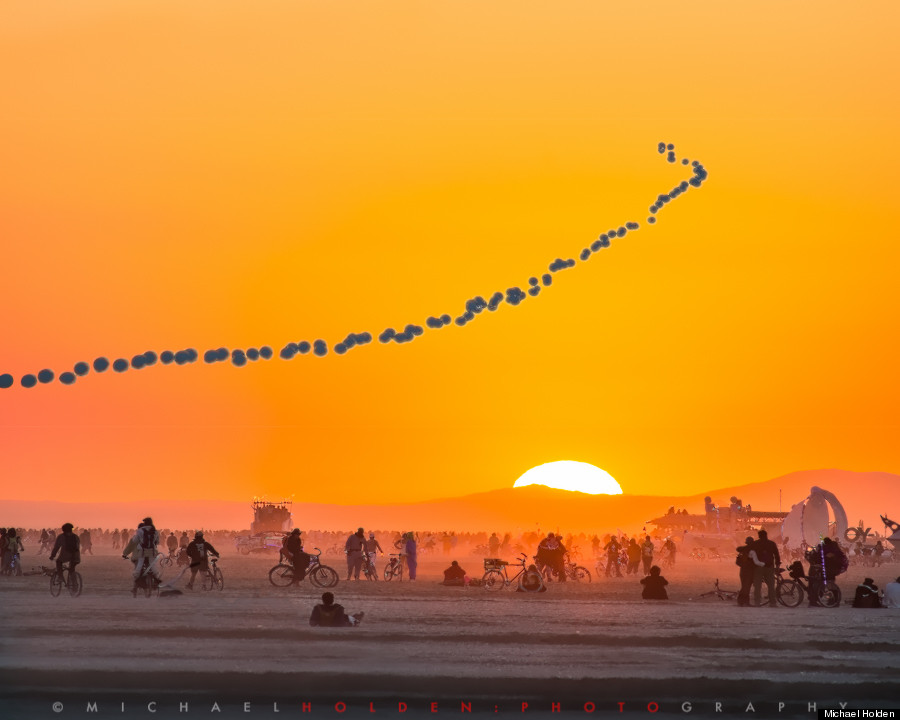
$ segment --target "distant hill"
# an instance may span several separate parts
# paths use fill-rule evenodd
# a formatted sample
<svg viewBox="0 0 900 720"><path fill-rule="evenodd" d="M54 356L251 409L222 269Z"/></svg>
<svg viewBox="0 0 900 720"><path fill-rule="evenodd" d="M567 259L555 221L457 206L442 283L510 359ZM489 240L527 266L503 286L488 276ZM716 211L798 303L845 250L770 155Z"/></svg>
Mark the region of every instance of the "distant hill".
<svg viewBox="0 0 900 720"><path fill-rule="evenodd" d="M862 519L873 529L881 530L880 513L900 521L900 476L887 473L834 470L799 471L763 482L719 489L690 496L587 495L537 486L504 489L413 504L340 506L320 503L294 503L294 525L303 528L351 530L361 525L375 529L529 530L537 528L573 532L619 529L630 532L640 530L648 521L665 513L670 505L701 514L704 496L710 495L715 503L727 505L732 494L759 510L787 510L807 497L810 487L816 485L834 493L844 505L851 525ZM249 502L150 500L119 503L67 503L32 501L5 501L0 504L1 521L23 527L58 526L67 520L81 526L134 527L141 518L151 514L159 527L248 530L252 514Z"/></svg>

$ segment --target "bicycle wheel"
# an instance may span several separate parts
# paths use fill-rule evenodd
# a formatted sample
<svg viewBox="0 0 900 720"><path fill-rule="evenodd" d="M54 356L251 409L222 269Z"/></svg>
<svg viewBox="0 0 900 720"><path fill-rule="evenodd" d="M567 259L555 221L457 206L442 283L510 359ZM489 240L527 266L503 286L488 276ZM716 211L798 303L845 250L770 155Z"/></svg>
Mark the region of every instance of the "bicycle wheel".
<svg viewBox="0 0 900 720"><path fill-rule="evenodd" d="M590 583L592 580L591 573L587 569L582 566L576 566L573 570L572 577L575 581L580 582L585 582Z"/></svg>
<svg viewBox="0 0 900 720"><path fill-rule="evenodd" d="M294 570L292 566L288 564L278 564L270 570L268 575L270 583L277 587L285 587L290 586L294 578Z"/></svg>
<svg viewBox="0 0 900 720"><path fill-rule="evenodd" d="M171 566L173 561L169 556L164 556L160 559L159 564L161 568L166 568Z"/></svg>
<svg viewBox="0 0 900 720"><path fill-rule="evenodd" d="M531 570L526 570L520 578L518 588L524 592L540 592L544 587L543 576L538 572Z"/></svg>
<svg viewBox="0 0 900 720"><path fill-rule="evenodd" d="M503 573L498 570L489 570L482 576L482 584L487 590L498 591L502 589L505 585L505 579ZM544 583L541 578L541 583Z"/></svg>
<svg viewBox="0 0 900 720"><path fill-rule="evenodd" d="M330 588L336 586L339 580L338 573L333 569L327 566L319 565L315 569L310 575L310 582L314 585L320 588Z"/></svg>
<svg viewBox="0 0 900 720"><path fill-rule="evenodd" d="M224 579L222 571L216 566L213 576L213 580L215 587L218 591L222 591L224 588Z"/></svg>
<svg viewBox="0 0 900 720"><path fill-rule="evenodd" d="M835 583L829 581L820 591L817 600L820 605L827 608L835 608L840 606L841 600L841 591Z"/></svg>
<svg viewBox="0 0 900 720"><path fill-rule="evenodd" d="M804 596L803 590L797 582L793 580L785 580L777 584L776 591L778 602L787 607L797 607L802 603Z"/></svg>
<svg viewBox="0 0 900 720"><path fill-rule="evenodd" d="M54 572L50 578L50 592L53 597L56 597L60 595L63 584L63 579L60 573Z"/></svg>
<svg viewBox="0 0 900 720"><path fill-rule="evenodd" d="M385 581L390 581L394 578L396 570L397 572L400 567L396 564L387 564L384 569L383 575Z"/></svg>
<svg viewBox="0 0 900 720"><path fill-rule="evenodd" d="M158 596L159 592L159 587L160 581L153 574L147 574L144 579L144 584L145 594L147 598L153 597L154 595Z"/></svg>
<svg viewBox="0 0 900 720"><path fill-rule="evenodd" d="M74 570L69 572L68 585L68 589L69 593L72 597L76 597L80 596L83 587L82 580L82 576Z"/></svg>

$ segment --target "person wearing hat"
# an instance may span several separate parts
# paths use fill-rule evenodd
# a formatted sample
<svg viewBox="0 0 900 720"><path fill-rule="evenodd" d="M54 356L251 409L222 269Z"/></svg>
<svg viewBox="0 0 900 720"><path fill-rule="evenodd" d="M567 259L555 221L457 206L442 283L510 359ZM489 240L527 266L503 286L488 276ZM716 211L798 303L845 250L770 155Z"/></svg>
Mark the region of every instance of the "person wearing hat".
<svg viewBox="0 0 900 720"><path fill-rule="evenodd" d="M862 584L858 585L852 605L855 608L881 608L882 605L877 586L872 578L866 577Z"/></svg>
<svg viewBox="0 0 900 720"><path fill-rule="evenodd" d="M287 557L294 567L294 575L291 584L298 585L305 577L309 565L310 557L308 553L304 553L300 529L295 528L287 537L283 546L282 551Z"/></svg>
<svg viewBox="0 0 900 720"><path fill-rule="evenodd" d="M345 551L347 555L347 580L351 580L351 575L358 582L363 563L363 555L366 547L364 530L361 526L357 531L348 538L345 544Z"/></svg>
<svg viewBox="0 0 900 720"><path fill-rule="evenodd" d="M187 545L187 554L190 559L190 568L191 576L189 581L186 585L187 589L193 589L193 584L198 571L208 571L208 557L210 554L218 558L220 553L205 539L202 531L195 531L194 540Z"/></svg>
<svg viewBox="0 0 900 720"><path fill-rule="evenodd" d="M70 563L69 568L74 569L76 565L80 563L80 551L81 547L80 538L73 531L73 526L70 522L62 525L62 531L57 537L53 548L50 554L49 558L52 562L58 553L56 561L57 572L62 574L64 563Z"/></svg>

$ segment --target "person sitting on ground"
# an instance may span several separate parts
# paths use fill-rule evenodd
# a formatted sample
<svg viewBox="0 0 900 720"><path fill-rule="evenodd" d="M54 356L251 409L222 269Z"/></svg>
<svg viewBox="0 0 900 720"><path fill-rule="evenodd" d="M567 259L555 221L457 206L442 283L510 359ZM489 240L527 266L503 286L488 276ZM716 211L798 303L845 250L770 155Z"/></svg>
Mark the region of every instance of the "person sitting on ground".
<svg viewBox="0 0 900 720"><path fill-rule="evenodd" d="M456 560L454 560L449 568L444 571L444 579L442 584L446 586L464 586L468 584L465 570L461 568Z"/></svg>
<svg viewBox="0 0 900 720"><path fill-rule="evenodd" d="M650 574L639 582L644 586L642 593L642 599L667 600L668 598L666 588L668 582L661 574L661 568L655 565L650 568Z"/></svg>
<svg viewBox="0 0 900 720"><path fill-rule="evenodd" d="M363 612L347 615L342 605L334 603L334 594L326 591L322 596L322 602L314 607L309 620L310 625L316 627L349 627L359 625L364 616Z"/></svg>
<svg viewBox="0 0 900 720"><path fill-rule="evenodd" d="M855 608L878 608L882 607L877 586L872 578L865 578L862 584L857 586L856 593L852 605Z"/></svg>
<svg viewBox="0 0 900 720"><path fill-rule="evenodd" d="M900 576L893 582L887 583L884 590L883 607L894 609L900 609Z"/></svg>

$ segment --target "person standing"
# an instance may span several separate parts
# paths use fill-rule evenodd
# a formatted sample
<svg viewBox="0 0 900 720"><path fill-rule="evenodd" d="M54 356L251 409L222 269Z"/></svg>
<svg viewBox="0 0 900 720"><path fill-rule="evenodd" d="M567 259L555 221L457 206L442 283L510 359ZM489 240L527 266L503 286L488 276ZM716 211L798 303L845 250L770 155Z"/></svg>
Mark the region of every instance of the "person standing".
<svg viewBox="0 0 900 720"><path fill-rule="evenodd" d="M884 590L883 606L886 608L900 609L900 576L893 582L887 583Z"/></svg>
<svg viewBox="0 0 900 720"><path fill-rule="evenodd" d="M166 541L166 545L169 556L174 559L176 556L176 552L179 546L178 540L172 530L167 537Z"/></svg>
<svg viewBox="0 0 900 720"><path fill-rule="evenodd" d="M92 540L90 530L86 528L79 535L81 550L87 554L93 555L92 548Z"/></svg>
<svg viewBox="0 0 900 720"><path fill-rule="evenodd" d="M606 577L610 577L615 570L616 577L623 577L619 565L619 554L621 549L616 536L612 536L609 542L604 546L607 556Z"/></svg>
<svg viewBox="0 0 900 720"><path fill-rule="evenodd" d="M635 538L631 538L627 547L628 566L627 564L626 574L637 574L642 555L642 551Z"/></svg>
<svg viewBox="0 0 900 720"><path fill-rule="evenodd" d="M405 549L409 580L414 581L416 580L417 563L417 544L413 532L408 532L406 535Z"/></svg>
<svg viewBox="0 0 900 720"><path fill-rule="evenodd" d="M371 573L375 573L375 577L377 578L375 559L377 551L384 555L384 552L375 536L374 532L370 531L368 534L368 539L364 541L365 561Z"/></svg>
<svg viewBox="0 0 900 720"><path fill-rule="evenodd" d="M654 545L648 534L641 546L641 555L643 566L645 576L650 574L650 569L652 565L654 550Z"/></svg>
<svg viewBox="0 0 900 720"><path fill-rule="evenodd" d="M154 563L158 553L157 547L160 541L159 533L154 526L151 517L142 519L135 534L124 549L122 556L125 560L131 554L131 560L134 564L133 577L134 583L131 594L135 597L139 588L144 581L143 576L150 573L159 579Z"/></svg>
<svg viewBox="0 0 900 720"><path fill-rule="evenodd" d="M749 556L754 540L749 536L745 538L745 545L736 548L738 555L735 562L740 567L739 574L741 586L737 599L738 606L742 607L746 607L750 605L750 591L753 584L755 565Z"/></svg>
<svg viewBox="0 0 900 720"><path fill-rule="evenodd" d="M780 557L777 545L769 539L766 530L762 529L758 531L758 540L752 544L749 555L754 564L754 602L757 606L761 604L761 587L764 580L768 589L768 607L777 607L777 599L775 587L775 568L780 566Z"/></svg>
<svg viewBox="0 0 900 720"><path fill-rule="evenodd" d="M361 526L355 534L351 535L347 540L345 544L345 551L347 555L347 580L350 580L352 575L354 579L358 581L362 567L363 559L363 554L365 551L365 539L364 530Z"/></svg>
<svg viewBox="0 0 900 720"><path fill-rule="evenodd" d="M193 584L199 570L205 572L208 570L208 556L212 555L218 558L220 553L205 539L202 531L196 531L193 542L189 543L186 550L187 554L190 559L190 568L191 576L186 586L189 589L193 589Z"/></svg>

